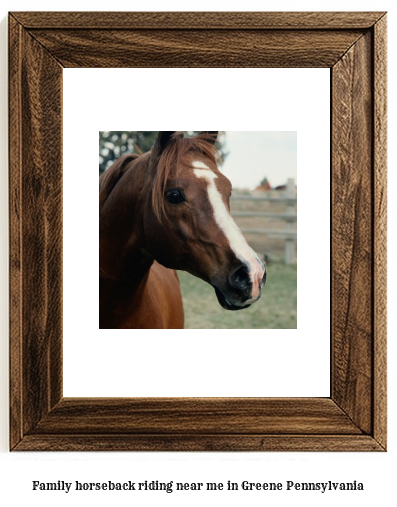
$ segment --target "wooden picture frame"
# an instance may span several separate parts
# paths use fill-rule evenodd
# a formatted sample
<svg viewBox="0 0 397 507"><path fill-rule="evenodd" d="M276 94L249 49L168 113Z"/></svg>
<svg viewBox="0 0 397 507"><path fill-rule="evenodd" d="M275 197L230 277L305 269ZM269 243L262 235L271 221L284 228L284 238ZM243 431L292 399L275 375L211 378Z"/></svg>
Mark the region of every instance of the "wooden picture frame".
<svg viewBox="0 0 397 507"><path fill-rule="evenodd" d="M381 12L358 13L155 13L15 12L9 14L10 178L10 449L18 451L382 451L386 448L386 14ZM331 167L331 323L331 397L325 398L116 398L109 399L63 398L62 391L62 69L66 67L326 67L331 69L332 152Z"/></svg>

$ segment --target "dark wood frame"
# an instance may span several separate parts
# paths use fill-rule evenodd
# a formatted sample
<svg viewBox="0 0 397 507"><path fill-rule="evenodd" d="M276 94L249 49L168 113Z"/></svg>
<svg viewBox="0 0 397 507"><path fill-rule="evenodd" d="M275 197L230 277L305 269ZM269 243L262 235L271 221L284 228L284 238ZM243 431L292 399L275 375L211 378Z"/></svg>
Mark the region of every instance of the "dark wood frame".
<svg viewBox="0 0 397 507"><path fill-rule="evenodd" d="M116 13L16 12L9 15L10 139L10 448L18 451L36 450L267 451L381 451L386 449L386 14L382 13ZM332 151L331 273L332 300L331 315L331 398L203 398L65 399L62 395L62 69L66 67L327 67L331 69Z"/></svg>

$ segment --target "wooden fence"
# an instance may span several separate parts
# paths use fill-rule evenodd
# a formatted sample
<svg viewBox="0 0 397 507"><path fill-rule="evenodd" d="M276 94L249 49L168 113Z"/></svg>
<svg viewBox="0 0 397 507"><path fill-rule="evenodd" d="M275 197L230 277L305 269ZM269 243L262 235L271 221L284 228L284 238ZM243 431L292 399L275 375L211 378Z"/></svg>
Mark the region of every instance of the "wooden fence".
<svg viewBox="0 0 397 507"><path fill-rule="evenodd" d="M272 238L285 238L285 264L292 264L295 260L295 245L297 238L297 231L295 226L297 219L296 207L297 199L295 192L295 184L294 179L289 179L286 188L284 196L252 196L246 195L236 196L232 196L231 201L243 200L254 201L263 201L279 203L286 203L286 209L285 213L275 212L243 211L232 211L232 217L257 217L274 218L280 220L284 220L286 225L284 229L264 229L242 228L242 232L246 234L256 234L265 235Z"/></svg>

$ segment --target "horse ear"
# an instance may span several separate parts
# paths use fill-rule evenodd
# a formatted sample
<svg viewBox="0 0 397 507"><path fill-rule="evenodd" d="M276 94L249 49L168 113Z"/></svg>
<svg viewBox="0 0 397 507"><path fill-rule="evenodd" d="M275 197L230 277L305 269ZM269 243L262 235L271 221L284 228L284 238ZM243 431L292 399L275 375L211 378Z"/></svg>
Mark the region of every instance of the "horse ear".
<svg viewBox="0 0 397 507"><path fill-rule="evenodd" d="M209 136L207 140L208 140L208 142L214 145L217 139L217 138L219 131L202 131L198 133L201 134L206 134Z"/></svg>
<svg viewBox="0 0 397 507"><path fill-rule="evenodd" d="M172 136L176 131L159 131L158 136L153 148L156 155L160 155L162 153L169 142Z"/></svg>

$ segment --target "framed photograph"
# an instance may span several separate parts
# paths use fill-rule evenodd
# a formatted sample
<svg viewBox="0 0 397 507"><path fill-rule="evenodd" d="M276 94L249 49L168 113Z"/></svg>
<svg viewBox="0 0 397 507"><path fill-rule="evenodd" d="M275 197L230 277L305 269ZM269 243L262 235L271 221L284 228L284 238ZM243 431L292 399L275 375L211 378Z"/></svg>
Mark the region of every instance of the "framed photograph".
<svg viewBox="0 0 397 507"><path fill-rule="evenodd" d="M386 424L386 14L382 12L322 13L155 13L14 12L9 14L10 184L10 450L19 451L386 451ZM330 397L170 397L63 397L63 68L160 68L177 69L192 68L330 68L331 140L331 285L330 326L319 327L318 334L331 334ZM147 367L158 374L148 358Z"/></svg>

